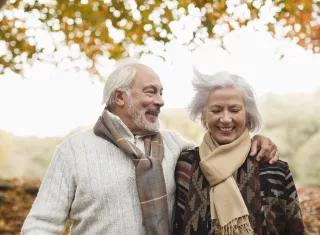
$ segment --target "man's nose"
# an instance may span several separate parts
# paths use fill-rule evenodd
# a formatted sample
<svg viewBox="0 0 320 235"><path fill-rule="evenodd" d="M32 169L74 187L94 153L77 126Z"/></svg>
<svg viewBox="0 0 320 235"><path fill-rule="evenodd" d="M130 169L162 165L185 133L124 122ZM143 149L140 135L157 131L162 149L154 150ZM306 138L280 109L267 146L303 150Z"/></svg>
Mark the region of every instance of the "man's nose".
<svg viewBox="0 0 320 235"><path fill-rule="evenodd" d="M161 95L160 94L156 95L156 96L154 100L154 103L161 107L164 105L164 101Z"/></svg>

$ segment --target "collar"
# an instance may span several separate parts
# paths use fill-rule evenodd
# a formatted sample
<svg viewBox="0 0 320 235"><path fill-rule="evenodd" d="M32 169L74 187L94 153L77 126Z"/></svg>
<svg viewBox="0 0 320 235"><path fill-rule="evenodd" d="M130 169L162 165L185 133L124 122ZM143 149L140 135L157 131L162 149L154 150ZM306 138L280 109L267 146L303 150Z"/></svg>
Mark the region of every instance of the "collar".
<svg viewBox="0 0 320 235"><path fill-rule="evenodd" d="M108 110L106 110L108 113L110 117L111 122L112 121L114 125L124 138L133 143L135 142L135 138L138 139L142 139L147 136L155 134L153 133L152 133L144 135L133 135L131 131L129 129L122 121L119 116L116 115L112 113Z"/></svg>
<svg viewBox="0 0 320 235"><path fill-rule="evenodd" d="M109 115L110 119L119 132L120 132L123 137L132 143L134 143L134 136L127 126L123 123L121 119L116 115L107 110L107 111Z"/></svg>

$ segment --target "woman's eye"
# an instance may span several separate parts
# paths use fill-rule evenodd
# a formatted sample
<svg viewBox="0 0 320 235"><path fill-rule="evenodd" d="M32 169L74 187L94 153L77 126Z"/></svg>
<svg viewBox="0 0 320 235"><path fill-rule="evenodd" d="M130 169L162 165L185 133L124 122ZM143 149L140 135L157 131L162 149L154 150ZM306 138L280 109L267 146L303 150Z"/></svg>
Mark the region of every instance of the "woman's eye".
<svg viewBox="0 0 320 235"><path fill-rule="evenodd" d="M216 114L220 112L220 110L212 110L211 112Z"/></svg>
<svg viewBox="0 0 320 235"><path fill-rule="evenodd" d="M232 109L231 112L233 113L237 113L241 110L237 109Z"/></svg>

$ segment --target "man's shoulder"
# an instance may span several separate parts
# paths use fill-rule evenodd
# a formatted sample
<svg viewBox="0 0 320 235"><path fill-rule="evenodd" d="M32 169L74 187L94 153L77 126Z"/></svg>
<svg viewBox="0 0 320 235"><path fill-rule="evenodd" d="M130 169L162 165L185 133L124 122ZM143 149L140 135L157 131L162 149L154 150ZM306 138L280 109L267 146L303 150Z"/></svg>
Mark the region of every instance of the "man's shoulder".
<svg viewBox="0 0 320 235"><path fill-rule="evenodd" d="M76 133L69 136L66 140L81 140L89 138L91 138L95 137L95 135L92 128L89 129L85 130L84 130Z"/></svg>
<svg viewBox="0 0 320 235"><path fill-rule="evenodd" d="M183 149L189 149L195 147L195 144L191 141L186 139L178 132L174 130L171 130L163 129L159 131L164 140L167 144L168 145L172 146L173 144L178 146L182 148Z"/></svg>
<svg viewBox="0 0 320 235"><path fill-rule="evenodd" d="M180 133L174 130L162 129L160 131L161 136L166 140L170 139L172 140L179 141L183 140L181 141L187 141Z"/></svg>
<svg viewBox="0 0 320 235"><path fill-rule="evenodd" d="M88 141L92 140L96 138L98 138L94 133L92 128L90 129L81 131L73 134L66 138L59 146L61 148L72 145L75 145L79 143L83 143L84 141Z"/></svg>
<svg viewBox="0 0 320 235"><path fill-rule="evenodd" d="M181 134L174 130L165 129L161 129L160 131L161 135L181 135Z"/></svg>

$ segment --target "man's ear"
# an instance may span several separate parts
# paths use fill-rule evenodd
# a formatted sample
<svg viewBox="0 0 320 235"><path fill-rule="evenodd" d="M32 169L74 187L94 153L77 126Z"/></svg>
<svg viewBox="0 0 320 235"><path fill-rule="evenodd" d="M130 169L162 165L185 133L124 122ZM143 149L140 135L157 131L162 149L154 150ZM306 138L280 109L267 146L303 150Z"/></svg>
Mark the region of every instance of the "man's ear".
<svg viewBox="0 0 320 235"><path fill-rule="evenodd" d="M125 97L124 97L126 93L122 91L121 91L118 89L116 89L114 93L114 100L115 104L121 107L123 107L125 103Z"/></svg>

